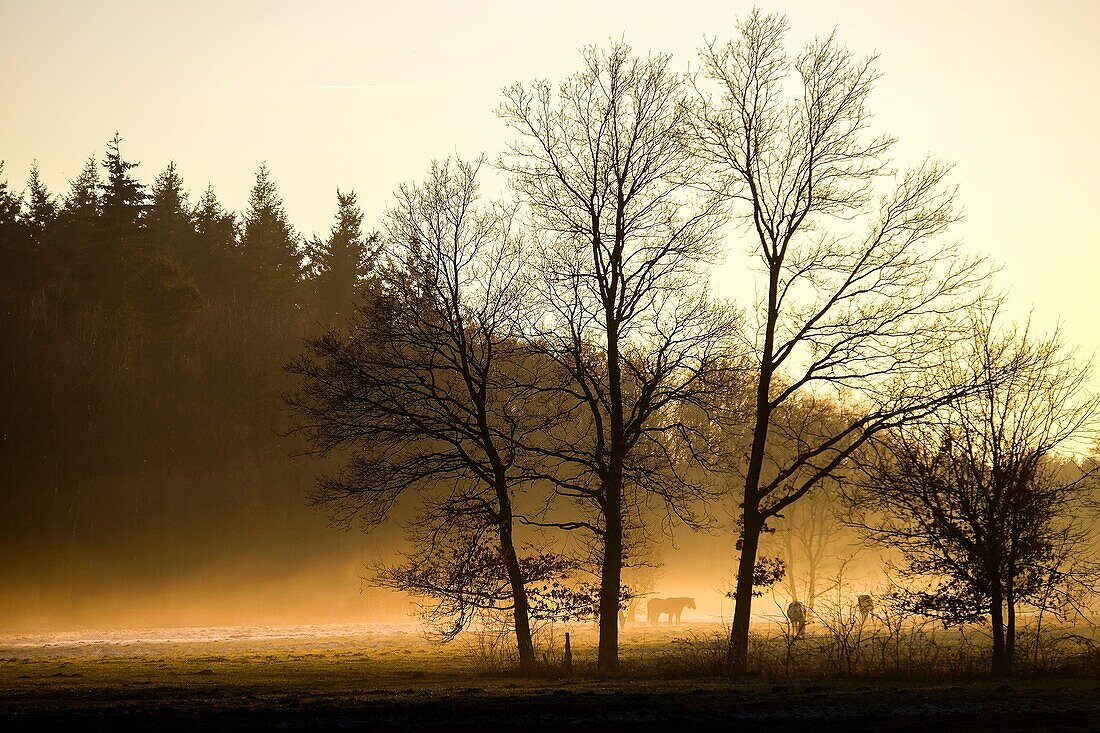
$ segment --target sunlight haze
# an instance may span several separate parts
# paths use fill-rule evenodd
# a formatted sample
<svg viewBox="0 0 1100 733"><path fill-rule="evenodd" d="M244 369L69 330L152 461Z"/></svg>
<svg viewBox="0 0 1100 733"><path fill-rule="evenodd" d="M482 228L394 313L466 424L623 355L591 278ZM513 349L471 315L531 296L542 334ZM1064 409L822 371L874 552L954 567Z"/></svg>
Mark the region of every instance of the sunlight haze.
<svg viewBox="0 0 1100 733"><path fill-rule="evenodd" d="M121 731L278 729L628 731L792 730L1097 731L1100 720L1100 0L98 0L0 0L0 539L0 728Z"/></svg>

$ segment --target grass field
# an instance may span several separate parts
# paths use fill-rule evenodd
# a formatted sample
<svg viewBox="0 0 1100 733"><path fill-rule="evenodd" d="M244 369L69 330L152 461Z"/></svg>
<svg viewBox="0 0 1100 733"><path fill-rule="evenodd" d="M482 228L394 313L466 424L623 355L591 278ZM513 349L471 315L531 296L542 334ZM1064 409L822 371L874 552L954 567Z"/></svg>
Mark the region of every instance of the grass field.
<svg viewBox="0 0 1100 733"><path fill-rule="evenodd" d="M5 730L38 728L54 722L75 729L125 730L168 729L363 728L381 730L481 730L508 727L532 730L663 730L678 724L693 724L698 731L750 722L771 730L842 728L849 730L1100 730L1100 677L1082 673L1033 675L1004 681L969 675L954 678L764 675L733 682L673 662L721 631L715 623L672 628L628 627L621 646L626 675L613 679L597 678L590 670L596 633L589 627L575 629L576 674L569 677L517 678L487 669L484 645L472 640L441 648L426 641L415 626L380 626L164 630L0 637L0 722Z"/></svg>

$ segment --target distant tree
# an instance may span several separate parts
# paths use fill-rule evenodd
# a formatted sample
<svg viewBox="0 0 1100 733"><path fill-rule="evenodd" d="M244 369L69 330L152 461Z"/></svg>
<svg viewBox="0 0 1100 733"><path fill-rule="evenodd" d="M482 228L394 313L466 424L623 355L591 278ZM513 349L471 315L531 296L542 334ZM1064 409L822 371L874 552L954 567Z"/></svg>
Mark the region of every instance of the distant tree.
<svg viewBox="0 0 1100 733"><path fill-rule="evenodd" d="M738 498L740 555L729 659L731 674L746 672L753 580L760 538L770 521L819 485L833 481L855 452L876 434L932 412L964 391L966 386L936 383L929 368L951 357L954 347L965 335L966 306L975 301L988 272L977 259L963 257L957 245L940 239L956 216L953 192L945 186L946 169L931 161L893 177L885 157L893 140L869 134L870 114L866 102L877 76L871 59L857 60L831 36L814 42L792 59L783 47L787 20L757 11L739 25L736 39L726 43L711 42L703 49L691 133L697 156L707 165L706 183L742 218L753 240L763 277L752 349L755 363L754 403L745 442L743 491ZM774 449L776 431L782 433L783 405L793 399L831 394L842 407L841 421L799 427L795 451L784 456ZM730 462L741 464L740 452Z"/></svg>
<svg viewBox="0 0 1100 733"><path fill-rule="evenodd" d="M93 220L91 258L82 279L92 289L96 300L107 304L117 312L134 305L134 299L142 299L145 283L138 282L141 263L144 258L143 221L148 199L146 187L134 178L131 172L138 164L123 160L120 149L121 139L117 132L107 145L107 153L102 163L106 176L99 184L98 210Z"/></svg>
<svg viewBox="0 0 1100 733"><path fill-rule="evenodd" d="M240 249L249 279L248 285L259 290L260 294L279 299L288 299L300 280L302 272L302 260L299 244L299 237L289 221L266 164L259 168L251 193L248 208L244 215Z"/></svg>
<svg viewBox="0 0 1100 733"><path fill-rule="evenodd" d="M23 205L21 196L12 191L3 176L3 162L0 160L0 286L6 291L25 288L39 263L35 249L31 242L30 233L22 214ZM0 304L7 305L6 299L0 299Z"/></svg>
<svg viewBox="0 0 1100 733"><path fill-rule="evenodd" d="M519 458L519 438L541 418L515 375L528 367L528 353L518 338L518 313L527 294L519 272L524 255L513 208L477 203L476 164L434 165L425 184L402 187L388 220L385 242L388 259L348 327L309 341L307 351L287 367L302 378L300 388L286 399L302 418L297 430L304 432L317 454L347 456L347 463L337 475L320 480L313 500L331 509L335 520L347 523L358 518L367 529L384 521L395 502L408 491L419 495L422 510L408 528L414 549L403 564L381 573L378 580L436 600L454 635L482 610L511 612L522 670L534 669L527 582L547 578L531 572L514 539L516 494L532 480Z"/></svg>
<svg viewBox="0 0 1100 733"><path fill-rule="evenodd" d="M63 196L56 223L56 237L54 251L49 254L49 264L57 282L86 296L94 293L97 287L95 272L98 266L99 254L95 248L97 223L101 207L100 191L101 181L97 162L94 155L87 159L80 173L70 184L69 191Z"/></svg>
<svg viewBox="0 0 1100 733"><path fill-rule="evenodd" d="M239 227L236 216L222 206L211 186L209 185L191 211L191 218L195 236L192 252L192 276L200 289L206 295L225 296L238 289L240 280L244 277L242 256L238 244Z"/></svg>
<svg viewBox="0 0 1100 733"><path fill-rule="evenodd" d="M151 248L164 253L180 265L185 272L190 273L195 270L194 238L194 227L191 219L187 193L174 162L170 162L154 181L145 220L145 238Z"/></svg>
<svg viewBox="0 0 1100 733"><path fill-rule="evenodd" d="M306 246L312 272L310 281L318 303L328 318L336 322L343 322L353 312L359 289L368 276L373 272L380 247L377 233L365 238L362 229L363 215L357 204L355 192L342 193L337 189L338 208L335 222L328 238L322 241L315 237Z"/></svg>
<svg viewBox="0 0 1100 733"><path fill-rule="evenodd" d="M15 252L20 246L24 240L21 216L22 208L22 196L10 190L8 183L3 177L3 162L0 160L0 252L4 252L4 260L10 263L14 260Z"/></svg>
<svg viewBox="0 0 1100 733"><path fill-rule="evenodd" d="M107 177L99 185L98 211L92 221L90 258L86 259L84 280L97 300L119 313L128 313L153 326L148 332L155 335L161 326L171 330L186 320L197 305L197 294L193 285L171 258L161 237L170 236L164 229L149 231L150 196L146 189L130 172L140 164L123 160L120 150L121 138L117 133L108 145L103 165ZM165 226L171 197L183 191L171 189L173 185L181 185L172 167L169 177L161 179L162 208L158 213L157 225ZM73 212L82 218L92 213L83 188L74 188L74 195L80 197L79 208ZM177 236L186 237L186 231L180 231ZM77 186L84 187L85 183L78 179Z"/></svg>
<svg viewBox="0 0 1100 733"><path fill-rule="evenodd" d="M624 561L623 574L623 584L627 589L626 599L621 612L620 621L622 625L635 622L637 612L646 596L654 592L663 575L663 564L651 553L649 557L642 555L635 557L628 556Z"/></svg>
<svg viewBox="0 0 1100 733"><path fill-rule="evenodd" d="M46 235L56 219L58 214L58 204L54 197L41 179L38 166L35 162L31 168L27 186L27 194L26 209L22 216L22 220L35 247L41 251L46 245Z"/></svg>
<svg viewBox="0 0 1100 733"><path fill-rule="evenodd" d="M812 611L828 566L837 559L843 528L834 513L835 496L828 492L819 490L808 495L806 499L791 505L777 524L779 554L784 562L785 575L784 580L792 599L804 601L808 609Z"/></svg>
<svg viewBox="0 0 1100 733"><path fill-rule="evenodd" d="M97 220L100 240L109 247L106 256L121 256L124 250L139 247L144 216L148 207L149 196L144 185L131 175L131 170L140 164L122 160L120 149L121 139L117 133L108 143L106 156L103 163L107 178L100 186L99 216Z"/></svg>
<svg viewBox="0 0 1100 733"><path fill-rule="evenodd" d="M906 597L910 609L956 625L988 618L992 626L992 670L998 674L1011 674L1015 660L1016 612L1021 603L1045 604L1056 587L1086 580L1085 585L1093 588L1097 579L1091 553L1095 538L1089 535L1093 520L1085 513L1092 474L1066 462L1056 451L1088 443L1100 425L1100 395L1088 393L1089 367L1077 365L1056 336L1036 340L1024 328L998 336L984 329L975 335L974 365L986 376L980 392L946 406L919 423L899 427L879 436L863 466L865 479L851 484L849 493L855 507L852 522L874 542L900 551L904 560L899 572L917 585Z"/></svg>
<svg viewBox="0 0 1100 733"><path fill-rule="evenodd" d="M638 506L654 497L682 516L700 485L685 481L675 456L696 436L677 416L677 406L704 399L708 377L721 367L724 341L733 331L735 318L708 300L698 287L704 266L717 256L715 205L692 192L693 161L681 144L686 121L682 79L670 69L668 56L637 57L623 44L585 50L582 69L555 89L546 81L507 89L500 113L518 136L504 162L525 204L532 209L541 244L532 262L538 284L534 342L562 373L558 394L564 413L578 418L538 449L556 469L548 476L559 496L584 508L584 518L561 525L590 531L597 537L601 579L598 668L608 672L618 668L618 622L625 536Z"/></svg>
<svg viewBox="0 0 1100 733"><path fill-rule="evenodd" d="M90 231L101 210L100 188L102 184L97 163L94 156L87 159L78 177L71 182L69 192L64 196L60 214L63 222L71 227L77 226Z"/></svg>

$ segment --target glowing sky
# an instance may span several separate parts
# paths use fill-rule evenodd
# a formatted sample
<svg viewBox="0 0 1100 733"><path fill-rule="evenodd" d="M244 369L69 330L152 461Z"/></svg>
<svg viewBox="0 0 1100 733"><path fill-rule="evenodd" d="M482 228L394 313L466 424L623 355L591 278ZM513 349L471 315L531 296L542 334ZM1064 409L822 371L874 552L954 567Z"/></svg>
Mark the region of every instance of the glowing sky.
<svg viewBox="0 0 1100 733"><path fill-rule="evenodd" d="M5 176L19 189L33 158L50 188L62 190L92 152L101 157L105 142L117 129L124 138L124 156L142 163L138 171L147 182L173 158L193 191L211 184L229 207L243 208L256 166L267 160L293 220L306 234L327 229L335 204L335 187L356 188L369 222L375 222L399 182L420 177L431 158L501 152L506 131L494 114L501 86L538 77L558 80L576 68L581 45L623 37L640 51L662 50L686 66L705 35L729 36L734 18L747 12L752 2L377 2L70 2L0 0L0 100L0 159L6 160ZM788 14L795 45L832 29L858 54L879 52L882 78L871 101L881 130L899 136L898 159L913 162L928 152L952 163L967 218L955 231L960 238L1004 264L1000 282L1011 292L1014 315L1033 307L1043 326L1062 318L1067 336L1088 356L1100 350L1098 176L1100 169L1100 2L819 2L763 3Z"/></svg>

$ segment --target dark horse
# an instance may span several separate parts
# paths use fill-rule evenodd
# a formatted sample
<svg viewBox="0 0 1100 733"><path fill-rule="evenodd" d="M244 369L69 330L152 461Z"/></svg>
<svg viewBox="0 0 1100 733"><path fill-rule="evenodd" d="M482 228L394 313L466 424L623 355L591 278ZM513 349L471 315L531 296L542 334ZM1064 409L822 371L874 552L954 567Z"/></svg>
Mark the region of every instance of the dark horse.
<svg viewBox="0 0 1100 733"><path fill-rule="evenodd" d="M680 624L683 609L687 607L692 609L696 608L694 599L687 597L677 597L662 599L649 599L647 606L647 617L649 624L658 625L660 614L668 614L670 623Z"/></svg>

